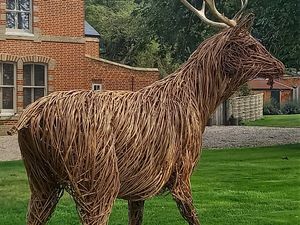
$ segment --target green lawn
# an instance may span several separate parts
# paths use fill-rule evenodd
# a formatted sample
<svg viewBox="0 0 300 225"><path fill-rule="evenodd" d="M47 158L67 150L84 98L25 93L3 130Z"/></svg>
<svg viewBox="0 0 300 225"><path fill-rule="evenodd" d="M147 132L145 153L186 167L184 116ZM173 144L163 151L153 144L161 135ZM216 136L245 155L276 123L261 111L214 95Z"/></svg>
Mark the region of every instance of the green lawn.
<svg viewBox="0 0 300 225"><path fill-rule="evenodd" d="M256 121L249 121L245 123L245 125L250 126L258 126L277 127L300 127L300 114L295 114L293 115L272 115L264 116L264 118Z"/></svg>
<svg viewBox="0 0 300 225"><path fill-rule="evenodd" d="M202 225L294 225L299 224L300 218L300 144L292 145L258 148L216 150L205 150L198 168L195 172L192 179L194 201L202 220ZM29 194L27 181L22 162L0 162L0 225L24 225ZM144 225L181 225L186 224L180 216L174 203L169 194L154 198L146 203ZM61 201L49 225L79 225L78 219L73 202L69 196L65 195ZM125 201L119 200L115 204L109 225L122 225L127 224L127 210Z"/></svg>

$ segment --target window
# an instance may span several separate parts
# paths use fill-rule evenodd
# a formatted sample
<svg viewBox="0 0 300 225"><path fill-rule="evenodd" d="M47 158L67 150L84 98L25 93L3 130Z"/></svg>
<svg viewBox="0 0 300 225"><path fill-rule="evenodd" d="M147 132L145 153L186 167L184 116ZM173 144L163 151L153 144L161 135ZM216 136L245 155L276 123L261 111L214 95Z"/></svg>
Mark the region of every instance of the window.
<svg viewBox="0 0 300 225"><path fill-rule="evenodd" d="M102 84L97 84L93 83L92 86L92 90L97 91L102 91Z"/></svg>
<svg viewBox="0 0 300 225"><path fill-rule="evenodd" d="M0 111L1 115L10 115L14 114L15 110L15 83L16 85L15 78L15 65L12 63L1 63L0 61Z"/></svg>
<svg viewBox="0 0 300 225"><path fill-rule="evenodd" d="M45 96L47 92L46 87L47 74L46 67L45 65L37 64L25 64L23 68L24 81L23 86L23 100L24 98L23 104L24 108L35 101L41 97Z"/></svg>
<svg viewBox="0 0 300 225"><path fill-rule="evenodd" d="M6 0L6 27L8 31L16 31L27 32L31 32L31 22L32 18L31 1L29 0Z"/></svg>

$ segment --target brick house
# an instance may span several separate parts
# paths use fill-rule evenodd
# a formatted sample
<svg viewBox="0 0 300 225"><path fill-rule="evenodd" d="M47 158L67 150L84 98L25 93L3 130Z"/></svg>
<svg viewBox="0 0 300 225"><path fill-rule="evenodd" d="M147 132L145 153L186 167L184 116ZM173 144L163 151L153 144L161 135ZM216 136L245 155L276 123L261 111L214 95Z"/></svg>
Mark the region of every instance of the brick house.
<svg viewBox="0 0 300 225"><path fill-rule="evenodd" d="M272 89L270 89L270 87L267 83L269 82L268 81L264 79L255 79L248 82L249 88L255 93L263 93L264 95L264 103L270 102L272 98L274 100L280 105L284 104L290 101L300 101L300 77L298 78L286 76L278 80L274 81L274 84Z"/></svg>
<svg viewBox="0 0 300 225"><path fill-rule="evenodd" d="M300 103L300 75L293 76L289 75L291 76L285 76L282 78L281 78L280 82L284 84L293 88L293 93L292 100Z"/></svg>
<svg viewBox="0 0 300 225"><path fill-rule="evenodd" d="M147 68L136 68L101 59L99 55L99 35L84 19L84 0L71 1L57 0L46 1L37 0L0 0L0 116L2 124L14 122L20 112L29 104L38 98L54 91L77 89L86 89L137 90L159 79L159 73L157 69Z"/></svg>

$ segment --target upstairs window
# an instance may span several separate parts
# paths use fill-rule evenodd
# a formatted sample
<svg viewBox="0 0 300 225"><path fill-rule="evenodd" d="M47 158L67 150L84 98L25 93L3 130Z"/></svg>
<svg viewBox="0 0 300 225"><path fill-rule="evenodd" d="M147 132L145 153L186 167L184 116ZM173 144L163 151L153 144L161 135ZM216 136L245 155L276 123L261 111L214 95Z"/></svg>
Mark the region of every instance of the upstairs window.
<svg viewBox="0 0 300 225"><path fill-rule="evenodd" d="M16 73L15 66L15 65L11 63L1 63L0 61L0 114L4 116L6 115L10 115L14 114L15 110L15 98L16 100L15 93L15 89L16 81L15 76L16 78L15 71Z"/></svg>
<svg viewBox="0 0 300 225"><path fill-rule="evenodd" d="M46 67L45 65L37 64L25 64L23 68L24 75L23 92L23 97L24 101L23 104L24 108L35 101L41 97L45 96L47 92L46 88L47 74Z"/></svg>
<svg viewBox="0 0 300 225"><path fill-rule="evenodd" d="M31 23L32 13L31 0L6 0L6 25L7 31L31 32Z"/></svg>

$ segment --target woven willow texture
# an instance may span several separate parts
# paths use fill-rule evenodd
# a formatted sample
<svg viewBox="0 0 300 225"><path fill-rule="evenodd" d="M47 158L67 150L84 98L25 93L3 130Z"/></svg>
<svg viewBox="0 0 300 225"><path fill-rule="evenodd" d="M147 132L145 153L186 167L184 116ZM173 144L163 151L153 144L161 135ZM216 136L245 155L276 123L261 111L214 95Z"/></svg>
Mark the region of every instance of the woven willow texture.
<svg viewBox="0 0 300 225"><path fill-rule="evenodd" d="M250 35L248 29L251 23L251 18L247 17L235 27L227 29L203 42L183 66L173 74L137 92L120 91L116 92L108 91L103 92L81 91L56 92L40 99L25 109L17 125L11 133L18 131L21 151L29 178L31 193L28 216L28 225L43 225L48 220L64 190L66 190L74 197L82 223L86 225L103 225L107 223L114 201L118 197L129 201L129 220L131 225L141 225L144 201L164 191L170 191L184 218L191 224L200 225L192 200L190 178L199 157L205 124L218 105L248 80L257 77L273 79L283 74L283 64L268 53L266 49Z"/></svg>
<svg viewBox="0 0 300 225"><path fill-rule="evenodd" d="M235 118L240 118L245 121L252 121L263 118L263 93L259 94L232 98L229 101L229 115L231 115Z"/></svg>

